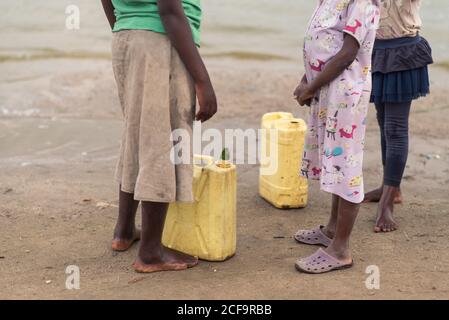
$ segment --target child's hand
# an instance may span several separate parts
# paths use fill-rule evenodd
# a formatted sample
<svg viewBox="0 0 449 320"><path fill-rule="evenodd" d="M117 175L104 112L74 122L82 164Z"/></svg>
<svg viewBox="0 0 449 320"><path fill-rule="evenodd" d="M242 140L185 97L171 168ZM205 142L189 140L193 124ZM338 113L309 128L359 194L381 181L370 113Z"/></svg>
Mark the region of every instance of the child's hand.
<svg viewBox="0 0 449 320"><path fill-rule="evenodd" d="M312 90L310 85L306 85L302 87L297 98L298 103L302 106L306 105L309 106L311 105L312 100L315 95L315 92Z"/></svg>
<svg viewBox="0 0 449 320"><path fill-rule="evenodd" d="M302 80L294 92L294 97L302 107L303 106L305 105L310 106L314 95L313 91L312 93L305 77L304 76Z"/></svg>
<svg viewBox="0 0 449 320"><path fill-rule="evenodd" d="M204 122L210 119L217 111L217 102L215 93L212 84L209 82L205 84L196 84L195 87L200 109L196 116L196 120L199 121Z"/></svg>

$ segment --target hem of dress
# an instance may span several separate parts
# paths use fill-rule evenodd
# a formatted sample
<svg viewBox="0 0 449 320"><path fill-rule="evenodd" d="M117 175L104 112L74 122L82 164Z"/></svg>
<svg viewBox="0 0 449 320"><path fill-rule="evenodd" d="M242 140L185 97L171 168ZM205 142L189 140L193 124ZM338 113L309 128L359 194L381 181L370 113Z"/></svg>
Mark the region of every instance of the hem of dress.
<svg viewBox="0 0 449 320"><path fill-rule="evenodd" d="M194 199L193 194L189 197L185 198L184 197L174 198L166 198L162 199L160 198L146 197L142 197L135 193L135 186L133 187L128 186L124 186L119 179L116 178L115 181L119 186L121 191L124 192L131 194L134 194L134 200L139 201L149 202L168 203L180 202L181 203L194 203Z"/></svg>
<svg viewBox="0 0 449 320"><path fill-rule="evenodd" d="M130 194L134 194L135 186L135 185L131 187L125 186L122 182L120 178L116 177L115 176L114 180L119 186L120 191L125 192Z"/></svg>
<svg viewBox="0 0 449 320"><path fill-rule="evenodd" d="M324 186L320 183L320 190L331 194L336 195L352 203L359 204L363 202L364 198L364 195L362 198L360 201L361 202L356 201L355 202L353 198L346 196L348 195L336 193L335 191L327 190L325 186ZM320 182L322 180L318 177L309 177L308 180L314 181L318 181ZM306 177L304 176L303 176L304 178Z"/></svg>
<svg viewBox="0 0 449 320"><path fill-rule="evenodd" d="M344 199L345 200L354 204L360 204L363 202L364 198L364 196L362 197L360 201L354 201L354 198L352 198L346 195L347 194L341 194L334 191L336 190L327 190L325 186L321 185L320 188L320 190L331 194L336 195Z"/></svg>
<svg viewBox="0 0 449 320"><path fill-rule="evenodd" d="M193 203L194 201L193 197L190 199L185 199L181 198L177 199L159 199L148 197L141 197L137 195L135 195L134 198L137 201L147 202L166 203Z"/></svg>

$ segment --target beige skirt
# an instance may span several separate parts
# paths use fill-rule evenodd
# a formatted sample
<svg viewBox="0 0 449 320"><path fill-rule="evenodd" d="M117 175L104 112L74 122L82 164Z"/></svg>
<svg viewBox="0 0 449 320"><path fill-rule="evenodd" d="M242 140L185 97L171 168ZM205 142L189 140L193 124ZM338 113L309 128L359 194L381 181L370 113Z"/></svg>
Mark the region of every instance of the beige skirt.
<svg viewBox="0 0 449 320"><path fill-rule="evenodd" d="M171 160L170 156L174 143L171 138L174 129L184 129L192 138L192 127L194 119L196 97L193 82L178 54L164 34L141 30L125 30L113 34L112 47L113 68L118 88L118 92L124 117L124 127L119 158L115 176L123 192L133 193L136 200L158 202L193 202L192 189L192 180L193 170L190 164L175 165Z"/></svg>

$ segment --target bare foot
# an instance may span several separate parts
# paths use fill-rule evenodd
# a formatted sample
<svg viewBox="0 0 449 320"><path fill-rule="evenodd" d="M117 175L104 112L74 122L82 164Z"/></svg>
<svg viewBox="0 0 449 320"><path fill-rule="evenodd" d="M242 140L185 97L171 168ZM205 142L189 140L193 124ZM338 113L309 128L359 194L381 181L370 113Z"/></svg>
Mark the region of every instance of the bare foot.
<svg viewBox="0 0 449 320"><path fill-rule="evenodd" d="M133 266L136 272L143 273L150 273L162 271L174 271L185 270L193 267L198 264L198 258L190 256L186 254L164 247L155 255L151 254L144 257L139 256L134 263Z"/></svg>
<svg viewBox="0 0 449 320"><path fill-rule="evenodd" d="M375 203L379 202L382 196L382 193L383 187L381 187L366 193L364 199L363 203ZM402 204L403 202L403 198L402 193L400 189L397 190L394 200L394 204Z"/></svg>
<svg viewBox="0 0 449 320"><path fill-rule="evenodd" d="M393 220L394 202L395 196L398 192L398 188L388 186L384 186L383 194L378 206L376 222L374 229L374 232L378 233L381 232L390 232L394 231L398 229L398 224Z"/></svg>
<svg viewBox="0 0 449 320"><path fill-rule="evenodd" d="M376 221L376 224L374 228L374 232L378 233L383 232L385 233L394 231L398 229L398 225L396 223L393 218L393 207L387 206L383 206L379 205L378 214Z"/></svg>
<svg viewBox="0 0 449 320"><path fill-rule="evenodd" d="M112 240L112 244L111 246L113 251L123 252L128 250L133 244L139 240L140 240L141 232L140 230L136 228L133 232L132 236L121 236L117 235L117 232L115 236L114 234L114 239Z"/></svg>

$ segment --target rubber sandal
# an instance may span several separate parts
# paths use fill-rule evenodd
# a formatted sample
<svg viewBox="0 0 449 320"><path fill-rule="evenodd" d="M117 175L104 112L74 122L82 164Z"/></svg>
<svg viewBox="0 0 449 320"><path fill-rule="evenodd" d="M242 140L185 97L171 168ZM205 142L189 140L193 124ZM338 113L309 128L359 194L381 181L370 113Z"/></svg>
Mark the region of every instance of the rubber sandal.
<svg viewBox="0 0 449 320"><path fill-rule="evenodd" d="M347 269L353 266L353 261L349 264L343 264L320 248L319 250L312 255L308 257L300 259L296 262L295 266L298 271L310 274L320 274L340 270Z"/></svg>
<svg viewBox="0 0 449 320"><path fill-rule="evenodd" d="M299 230L294 236L295 240L300 243L311 245L321 245L327 247L329 246L332 240L323 233L322 230L325 226L320 226L312 230Z"/></svg>

